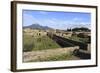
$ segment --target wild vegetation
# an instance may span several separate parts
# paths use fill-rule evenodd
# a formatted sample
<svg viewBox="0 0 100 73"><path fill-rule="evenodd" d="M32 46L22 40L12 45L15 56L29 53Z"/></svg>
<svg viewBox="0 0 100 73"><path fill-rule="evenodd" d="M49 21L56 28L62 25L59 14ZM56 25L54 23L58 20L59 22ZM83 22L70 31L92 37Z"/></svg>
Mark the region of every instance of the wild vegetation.
<svg viewBox="0 0 100 73"><path fill-rule="evenodd" d="M83 43L88 43L89 42L89 38L81 38L77 36L71 36L73 37L69 37L69 39L77 41Z"/></svg>
<svg viewBox="0 0 100 73"><path fill-rule="evenodd" d="M44 36L40 36L34 37L30 35L25 35L24 33L24 40L23 38L24 42L23 44L24 48L23 51L27 52L28 51L42 50L47 49L51 49L60 48L60 46L54 41L47 36L46 35Z"/></svg>

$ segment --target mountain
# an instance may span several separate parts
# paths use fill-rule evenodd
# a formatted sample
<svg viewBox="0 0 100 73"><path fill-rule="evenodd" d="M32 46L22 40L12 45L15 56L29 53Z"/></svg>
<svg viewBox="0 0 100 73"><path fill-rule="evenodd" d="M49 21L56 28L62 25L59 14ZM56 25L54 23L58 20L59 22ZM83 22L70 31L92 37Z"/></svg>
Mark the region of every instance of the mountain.
<svg viewBox="0 0 100 73"><path fill-rule="evenodd" d="M33 25L25 26L22 28L27 28L36 29L40 29L44 30L53 29L47 26L42 26L38 24L31 24Z"/></svg>

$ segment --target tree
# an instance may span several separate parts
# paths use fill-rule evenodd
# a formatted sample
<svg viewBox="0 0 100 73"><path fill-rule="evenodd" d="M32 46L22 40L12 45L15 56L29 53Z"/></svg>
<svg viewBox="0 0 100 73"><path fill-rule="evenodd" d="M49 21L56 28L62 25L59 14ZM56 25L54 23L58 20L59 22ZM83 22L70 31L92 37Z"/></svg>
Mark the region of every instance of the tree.
<svg viewBox="0 0 100 73"><path fill-rule="evenodd" d="M70 30L68 27L67 31L71 31L71 27Z"/></svg>
<svg viewBox="0 0 100 73"><path fill-rule="evenodd" d="M73 27L72 31L84 31L89 32L91 30L88 28L84 27L76 28L78 27L74 28Z"/></svg>

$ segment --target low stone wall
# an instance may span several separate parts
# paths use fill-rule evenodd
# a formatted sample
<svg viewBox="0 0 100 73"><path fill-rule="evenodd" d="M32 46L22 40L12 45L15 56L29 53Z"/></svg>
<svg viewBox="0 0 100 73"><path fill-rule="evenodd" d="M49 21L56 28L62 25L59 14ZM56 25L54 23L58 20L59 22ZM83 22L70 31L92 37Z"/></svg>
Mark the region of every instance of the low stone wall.
<svg viewBox="0 0 100 73"><path fill-rule="evenodd" d="M75 46L79 46L79 48L83 50L87 50L87 44L85 43L80 42L66 38L55 35L52 36L54 37L58 37L58 38L68 42L74 45Z"/></svg>

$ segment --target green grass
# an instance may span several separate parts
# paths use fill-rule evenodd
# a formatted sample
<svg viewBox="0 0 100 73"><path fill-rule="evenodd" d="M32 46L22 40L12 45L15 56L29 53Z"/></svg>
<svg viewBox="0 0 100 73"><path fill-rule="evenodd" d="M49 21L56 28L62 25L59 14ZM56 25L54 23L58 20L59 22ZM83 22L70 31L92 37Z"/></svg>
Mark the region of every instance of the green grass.
<svg viewBox="0 0 100 73"><path fill-rule="evenodd" d="M66 53L59 55L54 56L50 57L49 56L46 60L45 58L45 61L52 61L65 60L70 60L72 58L72 54L64 54Z"/></svg>
<svg viewBox="0 0 100 73"><path fill-rule="evenodd" d="M23 44L24 50L22 51L29 51L36 50L40 50L49 49L60 48L60 46L54 41L47 36L42 36L32 37L34 36L24 34L23 38L24 36L23 41L24 43Z"/></svg>
<svg viewBox="0 0 100 73"><path fill-rule="evenodd" d="M74 40L79 42L86 43L89 41L89 38L82 38L75 36L71 36L73 37L69 37L69 39Z"/></svg>
<svg viewBox="0 0 100 73"><path fill-rule="evenodd" d="M31 39L34 37L26 35L24 33L23 38L23 49L24 47L23 51L25 52L28 51L32 51L32 50L34 46L34 39Z"/></svg>
<svg viewBox="0 0 100 73"><path fill-rule="evenodd" d="M37 50L48 49L59 48L60 46L54 41L47 36L41 36L43 37L39 37L35 38L35 42L34 40L35 44L35 47L32 49L36 50L39 49Z"/></svg>
<svg viewBox="0 0 100 73"><path fill-rule="evenodd" d="M31 60L30 62L37 62L50 61L58 61L67 60L71 60L76 57L70 52L71 53L65 53L57 55L44 58L40 58L39 56L39 58L35 60Z"/></svg>

